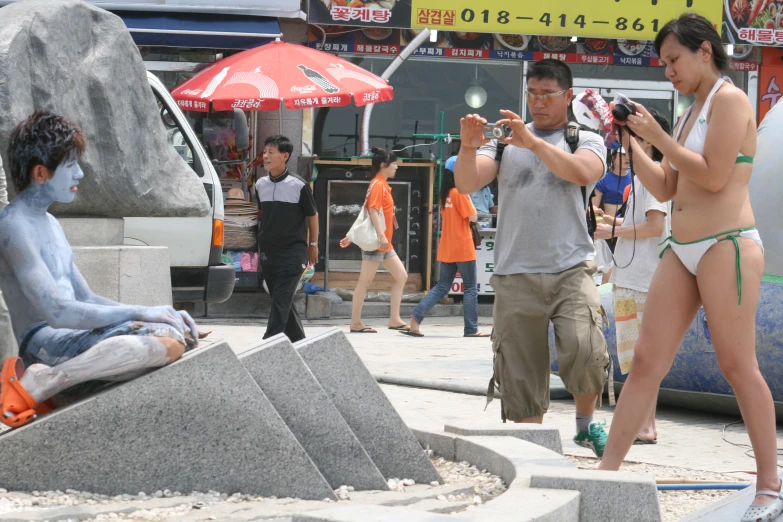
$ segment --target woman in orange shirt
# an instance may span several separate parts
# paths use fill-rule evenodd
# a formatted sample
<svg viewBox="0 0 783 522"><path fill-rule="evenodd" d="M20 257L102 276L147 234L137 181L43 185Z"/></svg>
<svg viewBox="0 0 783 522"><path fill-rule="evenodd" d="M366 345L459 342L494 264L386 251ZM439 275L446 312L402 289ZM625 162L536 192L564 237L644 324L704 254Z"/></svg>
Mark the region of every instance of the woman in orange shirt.
<svg viewBox="0 0 783 522"><path fill-rule="evenodd" d="M478 306L476 254L469 223L477 221L477 213L469 195L460 194L455 187L454 175L451 170L444 169L440 195L441 212L443 222L437 258L440 263L440 275L437 283L417 306L411 316L410 330L400 332L411 336L422 337L419 327L425 316L441 299L447 296L458 270L460 271L464 286L463 312L464 316L464 337L488 337L489 334L478 332Z"/></svg>
<svg viewBox="0 0 783 522"><path fill-rule="evenodd" d="M392 286L389 329L403 331L409 328L400 316L400 307L404 286L407 281L407 271L392 247L392 235L397 226L394 202L392 198L391 188L387 182L388 178L393 178L397 171L396 155L388 150L373 147L372 165L376 173L368 189L366 204L372 221L380 238L379 249L371 252L362 251L361 273L352 300L352 316L349 330L353 333L377 333L376 329L366 326L362 321L361 315L367 289L374 277L381 263L392 276L394 281ZM344 248L353 243L346 237L339 244ZM382 212L385 225L385 233L382 228L380 211Z"/></svg>

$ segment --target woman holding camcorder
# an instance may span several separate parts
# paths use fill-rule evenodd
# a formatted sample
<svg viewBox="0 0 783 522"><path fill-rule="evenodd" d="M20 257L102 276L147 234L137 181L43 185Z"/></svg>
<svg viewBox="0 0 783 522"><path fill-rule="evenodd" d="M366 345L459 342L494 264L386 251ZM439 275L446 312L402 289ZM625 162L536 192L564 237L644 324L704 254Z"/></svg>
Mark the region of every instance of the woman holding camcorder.
<svg viewBox="0 0 783 522"><path fill-rule="evenodd" d="M748 188L756 146L756 115L745 93L721 77L730 64L719 35L709 20L690 12L666 24L655 38L656 49L666 68L666 75L680 94L695 95L695 103L681 119L671 138L642 105L622 103L619 123L664 153L660 166L644 154L634 155L634 172L657 201L673 200L671 232L649 289L645 313L630 372L618 402L600 469L617 470L654 404L655 392L672 364L677 351L698 310L703 304L719 366L733 389L748 430L757 465L757 495L741 521L775 520L783 511L777 468L775 415L771 393L758 368L755 350L755 314L764 267L763 248L755 223ZM638 140L623 132L623 145L631 150L643 150Z"/></svg>

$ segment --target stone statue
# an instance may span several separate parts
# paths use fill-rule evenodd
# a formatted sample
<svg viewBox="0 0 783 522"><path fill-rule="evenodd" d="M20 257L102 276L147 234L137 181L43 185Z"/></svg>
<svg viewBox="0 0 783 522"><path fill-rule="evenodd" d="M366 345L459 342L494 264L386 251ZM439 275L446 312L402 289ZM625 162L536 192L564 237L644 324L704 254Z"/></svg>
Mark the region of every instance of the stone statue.
<svg viewBox="0 0 783 522"><path fill-rule="evenodd" d="M91 291L73 261L72 250L58 222L47 210L53 203L68 204L73 202L85 176L78 161L86 148L85 138L79 128L61 116L45 111L37 111L15 127L10 137L8 171L18 195L0 214L0 286L6 299L13 304L11 315L16 339L19 344L19 357L10 357L3 362L0 374L0 421L16 428L52 407L48 399L78 384L96 381L122 381L175 361L185 352L186 342L196 346L198 339L197 325L188 314L166 306L156 307L126 306L98 296Z"/></svg>

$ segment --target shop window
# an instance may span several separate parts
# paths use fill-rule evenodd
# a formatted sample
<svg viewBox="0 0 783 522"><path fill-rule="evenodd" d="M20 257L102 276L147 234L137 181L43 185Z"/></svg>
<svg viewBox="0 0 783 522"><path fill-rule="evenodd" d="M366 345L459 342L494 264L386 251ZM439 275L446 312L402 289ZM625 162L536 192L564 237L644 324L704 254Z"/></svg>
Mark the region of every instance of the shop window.
<svg viewBox="0 0 783 522"><path fill-rule="evenodd" d="M500 109L520 110L521 63L502 64L453 61L434 61L409 59L395 72L390 81L394 88L394 101L375 104L372 116L370 134L370 145L400 150L399 156L407 158L429 158L430 148L422 145L425 140L414 138L413 134L440 133L440 111L445 112L444 133L459 134L459 119L469 113L478 113L493 121L500 118ZM316 154L322 157L343 157L360 155L360 130L363 108L347 107L317 109L315 113L313 142ZM390 59L357 57L353 60L361 67L379 75L392 63ZM486 100L481 107L472 108L467 104L466 93L473 86L480 86L486 93ZM435 147L431 151L437 154Z"/></svg>

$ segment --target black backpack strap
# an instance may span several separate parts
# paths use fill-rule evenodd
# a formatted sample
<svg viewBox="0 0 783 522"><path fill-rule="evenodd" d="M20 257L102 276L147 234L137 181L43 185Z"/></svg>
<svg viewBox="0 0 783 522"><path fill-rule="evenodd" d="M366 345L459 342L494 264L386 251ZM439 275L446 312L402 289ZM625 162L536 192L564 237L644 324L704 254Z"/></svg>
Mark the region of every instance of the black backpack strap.
<svg viewBox="0 0 783 522"><path fill-rule="evenodd" d="M594 195L594 189L591 193L589 198L588 198L585 186L581 186L582 199L585 203L588 215L587 218L588 232L592 240L593 239L597 224L594 208L591 202ZM580 126L574 123L569 123L566 129L566 141L573 155L576 151L579 143L579 138Z"/></svg>

